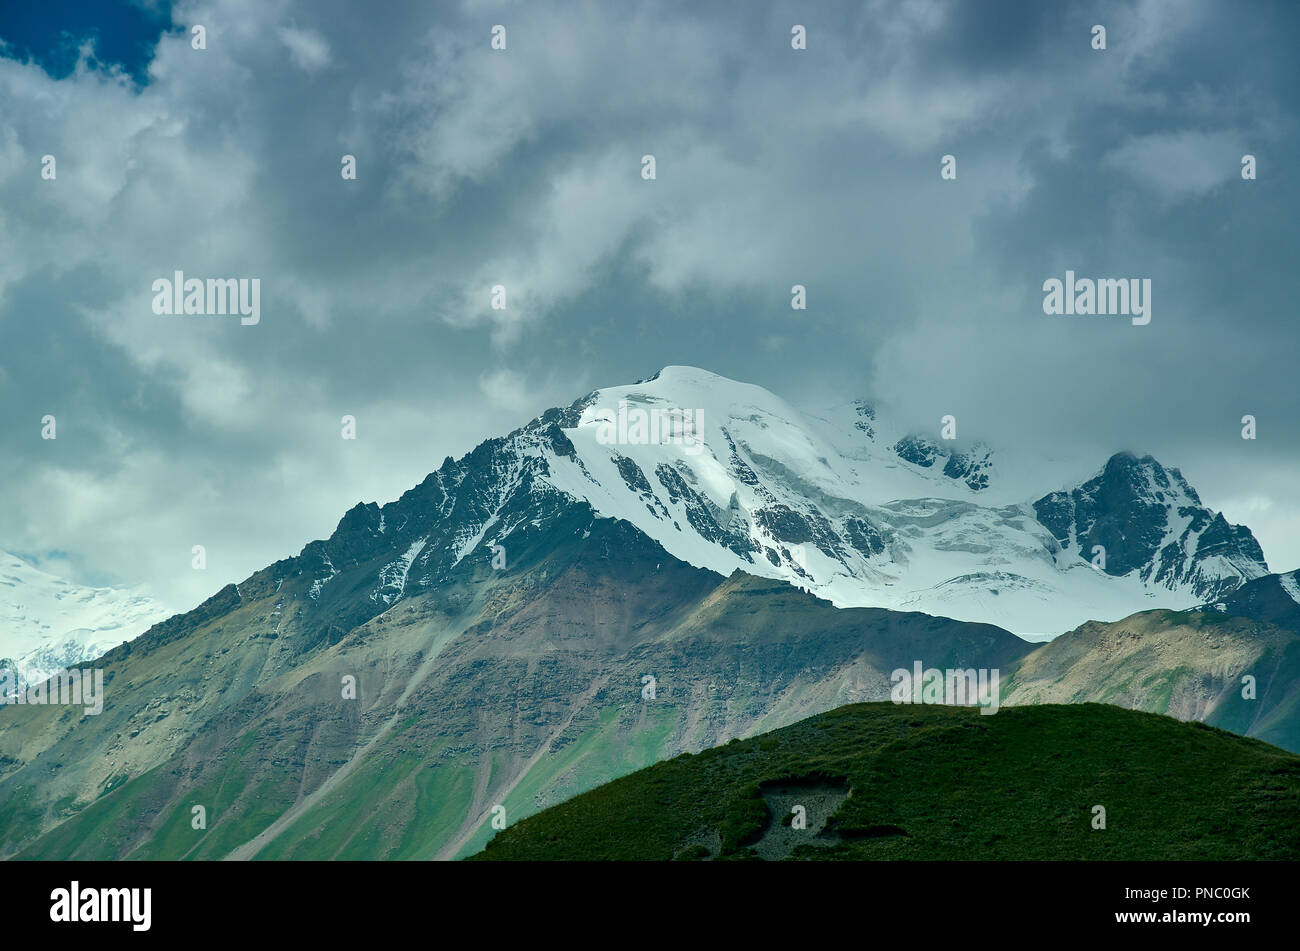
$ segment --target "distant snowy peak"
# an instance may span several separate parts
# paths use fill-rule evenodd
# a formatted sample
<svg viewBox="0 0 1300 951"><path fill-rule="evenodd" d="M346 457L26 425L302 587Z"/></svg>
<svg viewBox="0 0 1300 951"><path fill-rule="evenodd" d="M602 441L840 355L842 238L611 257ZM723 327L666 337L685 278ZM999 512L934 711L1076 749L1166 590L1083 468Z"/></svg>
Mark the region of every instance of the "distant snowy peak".
<svg viewBox="0 0 1300 951"><path fill-rule="evenodd" d="M690 367L668 367L643 384L597 390L564 425L579 465L557 468L551 482L567 494L589 501L598 512L633 522L680 559L727 573L735 568L785 579L843 606L866 605L917 609L967 620L991 621L1025 633L1057 631L1095 616L1117 617L1153 606L1189 607L1268 572L1251 532L1206 509L1182 475L1148 457L1114 456L1097 476L1077 488L1040 498L1024 488L1047 468L1003 457L980 443L960 443L897 429L874 402L860 400L808 417L765 390ZM686 422L681 431L631 423L675 414ZM1095 545L1106 547L1105 567L1093 568Z"/></svg>
<svg viewBox="0 0 1300 951"><path fill-rule="evenodd" d="M868 401L848 402L818 414L805 414L769 391L690 367L672 366L641 382L597 390L566 408L549 410L509 436L490 439L459 460L448 459L421 484L387 506L359 505L345 515L331 539L309 544L299 557L273 566L268 577L277 587L288 576L304 576L314 608L340 627L361 622L413 593L440 584L464 563L504 559L521 529L532 533L570 524L576 510L626 520L680 561L728 575L737 570L787 581L840 606L877 606L994 623L1023 634L1057 634L1090 619L1114 620L1151 607L1189 608L1267 571L1253 536L1205 509L1181 475L1150 460L1118 456L1094 480L1042 497L1044 487L1070 483L1051 465L977 444L944 440L938 419L932 436L908 432ZM1104 570L1090 561L1096 543L1108 549Z"/></svg>
<svg viewBox="0 0 1300 951"><path fill-rule="evenodd" d="M761 387L740 383L698 368L670 366L638 384L600 389L577 403L563 424L567 428L599 425L602 419L620 424L626 417L628 424L617 430L607 425L599 440L603 444L672 444L653 424L676 413L696 425L698 438L717 459L734 458L736 447L782 463L833 487L867 478L871 484L869 494L881 501L916 494L918 486L931 486L935 492L976 499L997 480L992 450L980 442L942 439L939 419L930 435L895 426L874 401L858 399L815 413L804 413ZM644 417L649 425L637 431L632 423Z"/></svg>
<svg viewBox="0 0 1300 951"><path fill-rule="evenodd" d="M92 660L112 648L139 635L170 613L162 604L139 590L80 586L42 570L13 555L0 550L0 663L14 667L30 682L57 669Z"/></svg>

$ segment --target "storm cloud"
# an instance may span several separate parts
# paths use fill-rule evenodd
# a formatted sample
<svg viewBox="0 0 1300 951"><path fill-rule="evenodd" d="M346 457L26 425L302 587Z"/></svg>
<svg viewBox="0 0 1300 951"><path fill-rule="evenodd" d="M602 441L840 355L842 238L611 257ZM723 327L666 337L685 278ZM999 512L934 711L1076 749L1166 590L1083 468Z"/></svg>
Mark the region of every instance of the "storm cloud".
<svg viewBox="0 0 1300 951"><path fill-rule="evenodd" d="M628 383L669 364L688 364L761 385L804 407L873 396L908 424L927 431L953 413L967 434L1075 460L1083 480L1117 449L1147 452L1182 470L1210 506L1252 526L1275 571L1300 566L1300 429L1295 400L1297 213L1295 68L1300 12L1293 4L1137 0L1123 3L387 3L370 8L340 0L178 1L139 65L116 61L87 31L67 72L12 43L0 48L0 481L0 548L61 566L82 581L145 582L178 609L325 534L357 500L392 500L443 460L598 386ZM1152 322L1044 315L1042 283L1071 269L1081 276L1152 280ZM261 322L154 314L152 283L179 270L196 277L261 279ZM807 286L807 311L790 310L791 285ZM208 548L208 571L190 569L192 545ZM341 416L356 416L358 440L339 439ZM1244 414L1258 418L1258 440L1239 438ZM58 440L40 439L45 415L57 417ZM792 25L806 26L807 50L792 49ZM1258 178L1242 180L1244 154L1257 157ZM507 309L489 306L495 284L507 287ZM956 179L940 178L942 156L956 157ZM356 180L340 176L343 155L356 156ZM1092 49L1093 25L1106 26L1107 49ZM490 47L495 24L506 26L506 50ZM656 180L640 176L645 154L656 156ZM204 26L207 49L193 49L192 26ZM45 155L56 158L57 178L41 177Z"/></svg>

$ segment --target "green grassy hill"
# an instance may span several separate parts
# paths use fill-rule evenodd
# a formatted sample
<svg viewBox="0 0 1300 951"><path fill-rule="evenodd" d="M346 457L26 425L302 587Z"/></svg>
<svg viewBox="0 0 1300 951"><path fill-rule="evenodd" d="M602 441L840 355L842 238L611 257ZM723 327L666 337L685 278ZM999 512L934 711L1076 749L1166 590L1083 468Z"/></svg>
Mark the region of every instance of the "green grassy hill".
<svg viewBox="0 0 1300 951"><path fill-rule="evenodd" d="M986 717L971 708L875 703L846 706L776 731L653 765L532 816L500 832L475 860L633 860L782 858L811 859L1251 860L1300 858L1300 756L1201 724L1099 704L1007 708ZM795 806L805 807L806 830L791 827ZM1095 806L1105 807L1105 829L1093 828Z"/></svg>

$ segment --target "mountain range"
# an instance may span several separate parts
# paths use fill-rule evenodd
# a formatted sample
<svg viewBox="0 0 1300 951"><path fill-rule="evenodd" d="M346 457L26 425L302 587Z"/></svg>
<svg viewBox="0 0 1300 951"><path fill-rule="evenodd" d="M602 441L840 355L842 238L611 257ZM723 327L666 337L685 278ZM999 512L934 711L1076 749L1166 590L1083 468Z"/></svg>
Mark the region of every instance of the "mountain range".
<svg viewBox="0 0 1300 951"><path fill-rule="evenodd" d="M993 449L895 429L866 401L806 416L766 391L688 367L668 367L646 382L597 391L444 464L393 503L355 505L332 533L102 655L107 703L98 717L54 705L0 709L0 856L120 858L451 858L480 850L499 808L510 821L659 760L787 725L846 703L888 699L890 671L913 665L1003 670L1007 703L1101 699L1224 724L1296 747L1294 575L1271 575L1253 535L1204 507L1183 475L1147 456L1119 453L1073 483L1033 486L1032 466ZM1254 707L1232 700L1241 675L1259 680ZM1120 666L1104 664L1124 638L1138 642ZM1041 648L1015 636L1069 631Z"/></svg>
<svg viewBox="0 0 1300 951"><path fill-rule="evenodd" d="M348 605L336 619L345 628L387 608L410 591L435 587L467 556L507 549L522 526L541 529L576 506L626 522L678 560L726 576L737 570L792 583L840 607L885 607L995 624L1020 634L1055 634L1089 619L1116 619L1147 607L1186 608L1216 598L1269 571L1251 531L1206 508L1181 474L1146 456L1118 453L1074 486L1027 488L1025 475L980 444L961 449L923 435L892 430L869 403L859 401L816 415L802 414L768 391L689 367L667 367L646 382L596 391L565 409L550 410L507 437L488 440L459 461L448 459L420 485L389 505L360 504L345 515L333 536L276 568L277 576L310 575L312 596L328 616L332 605ZM602 420L639 414L667 419L687 415L689 434L652 441L631 429L618 439ZM1096 546L1105 548L1104 566L1095 566Z"/></svg>

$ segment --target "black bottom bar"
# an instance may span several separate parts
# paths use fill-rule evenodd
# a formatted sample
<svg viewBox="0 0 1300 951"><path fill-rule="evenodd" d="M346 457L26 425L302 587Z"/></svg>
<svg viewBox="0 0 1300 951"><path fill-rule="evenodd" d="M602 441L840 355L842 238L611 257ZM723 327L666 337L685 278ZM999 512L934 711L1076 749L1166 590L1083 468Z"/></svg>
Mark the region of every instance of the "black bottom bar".
<svg viewBox="0 0 1300 951"><path fill-rule="evenodd" d="M67 863L0 864L0 902L10 938L46 933L115 934L128 940L202 935L214 938L373 938L412 923L434 940L448 924L490 928L496 943L515 935L537 942L549 934L567 943L577 928L616 940L641 933L651 942L679 933L772 938L774 928L804 930L811 937L826 928L860 927L864 939L892 935L946 943L1034 928L1041 937L1134 933L1185 939L1193 932L1226 939L1283 928L1295 919L1292 863L886 863L669 864L233 863ZM75 881L76 917L118 917L120 921L71 921Z"/></svg>

